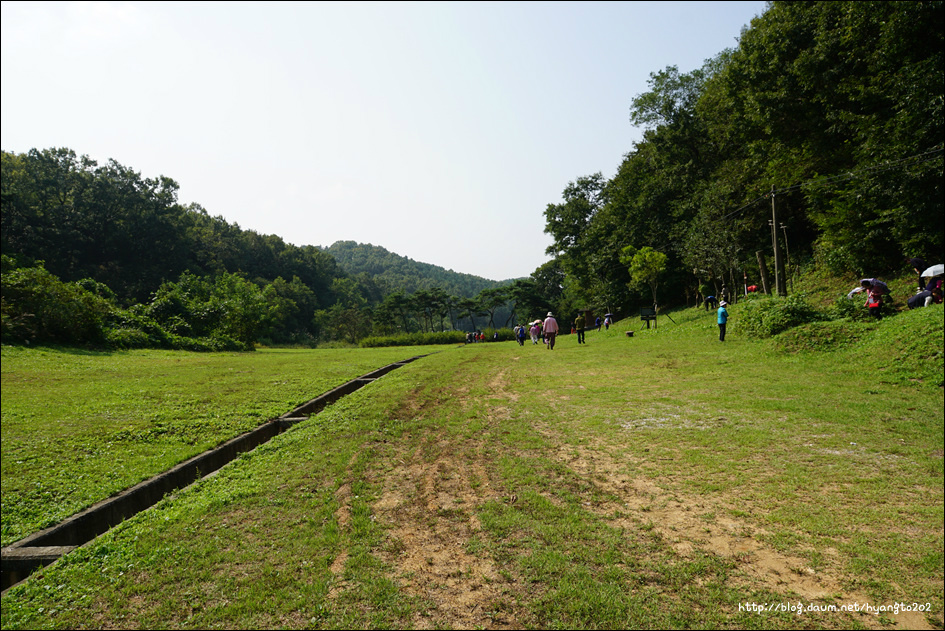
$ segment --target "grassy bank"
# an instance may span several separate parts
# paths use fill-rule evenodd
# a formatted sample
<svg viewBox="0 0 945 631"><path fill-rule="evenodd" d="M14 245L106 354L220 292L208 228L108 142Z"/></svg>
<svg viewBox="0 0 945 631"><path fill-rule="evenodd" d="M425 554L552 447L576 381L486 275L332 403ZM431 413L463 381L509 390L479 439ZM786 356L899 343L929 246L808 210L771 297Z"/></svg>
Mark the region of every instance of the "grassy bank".
<svg viewBox="0 0 945 631"><path fill-rule="evenodd" d="M554 350L511 342L450 348L388 374L225 468L92 542L9 592L2 602L4 628L436 628L689 628L882 628L942 627L943 533L943 408L941 355L919 358L908 347L916 330L927 345L943 347L941 306L851 328L811 346L797 333L760 342L741 337L734 305L726 343L718 342L714 314L694 309L673 314L652 331L627 322L588 335L586 346L564 335ZM855 604L879 608L907 602L932 611L861 613L790 611L796 605L825 607Z"/></svg>

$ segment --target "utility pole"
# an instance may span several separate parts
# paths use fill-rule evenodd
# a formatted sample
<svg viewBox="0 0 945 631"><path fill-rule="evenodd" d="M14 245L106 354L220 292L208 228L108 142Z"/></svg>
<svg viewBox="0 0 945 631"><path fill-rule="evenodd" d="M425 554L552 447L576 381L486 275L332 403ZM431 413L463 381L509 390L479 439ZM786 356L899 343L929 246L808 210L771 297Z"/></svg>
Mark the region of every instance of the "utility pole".
<svg viewBox="0 0 945 631"><path fill-rule="evenodd" d="M777 295L782 296L787 294L784 282L784 269L777 237L777 228L778 224L774 185L772 185L771 195L772 205L772 219L770 223L772 230L772 234L775 268L775 283Z"/></svg>
<svg viewBox="0 0 945 631"><path fill-rule="evenodd" d="M791 285L793 290L793 277L790 271L789 247L785 224L781 222L780 226L784 234L785 246L785 266L787 270L787 275L791 280Z"/></svg>

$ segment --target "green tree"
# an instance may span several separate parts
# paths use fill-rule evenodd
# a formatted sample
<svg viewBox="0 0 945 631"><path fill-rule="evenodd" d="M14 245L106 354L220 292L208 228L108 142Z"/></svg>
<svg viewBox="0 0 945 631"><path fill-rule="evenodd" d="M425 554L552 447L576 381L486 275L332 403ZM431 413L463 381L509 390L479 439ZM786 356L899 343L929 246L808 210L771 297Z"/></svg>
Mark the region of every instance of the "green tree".
<svg viewBox="0 0 945 631"><path fill-rule="evenodd" d="M805 184L782 199L788 212L800 212L816 225L818 248L837 269L874 273L899 267L904 257L919 250L929 256L941 256L945 220L942 213L943 77L945 73L942 2L774 2L743 36L722 79L727 115L743 149L742 167L763 177L762 184L782 188Z"/></svg>
<svg viewBox="0 0 945 631"><path fill-rule="evenodd" d="M312 324L318 305L317 298L311 288L301 282L298 276L294 276L291 282L279 277L263 288L263 294L269 307L268 324L265 334L275 343L312 344L316 333Z"/></svg>
<svg viewBox="0 0 945 631"><path fill-rule="evenodd" d="M243 344L246 350L252 350L260 332L268 325L269 307L266 298L259 287L236 274L225 274L217 277L214 287L214 301L218 306L218 310L221 315L219 331L237 340Z"/></svg>
<svg viewBox="0 0 945 631"><path fill-rule="evenodd" d="M376 320L380 322L386 328L388 333L395 331L399 325L401 331L405 333L410 333L410 320L411 302L409 297L402 291L397 291L386 296L380 305L375 308Z"/></svg>
<svg viewBox="0 0 945 631"><path fill-rule="evenodd" d="M543 319L546 311L561 312L563 308L566 273L559 259L553 259L538 267L531 275L539 296L543 299L537 306L537 310L529 316Z"/></svg>
<svg viewBox="0 0 945 631"><path fill-rule="evenodd" d="M411 307L421 325L421 330L425 332L432 332L434 314L437 308L437 301L436 296L430 291L425 289L421 289L414 292L410 297Z"/></svg>
<svg viewBox="0 0 945 631"><path fill-rule="evenodd" d="M372 323L366 301L355 280L348 278L336 278L332 285L332 290L337 299L329 308L316 312L315 318L320 329L324 330L331 339L341 339L353 344L371 332Z"/></svg>
<svg viewBox="0 0 945 631"><path fill-rule="evenodd" d="M490 317L488 327L494 329L495 328L495 315L497 310L507 304L509 299L508 289L504 286L482 290L477 297L480 304Z"/></svg>
<svg viewBox="0 0 945 631"><path fill-rule="evenodd" d="M452 329L452 315L453 301L451 296L444 290L438 287L435 287L428 290L431 315L436 316L439 320L439 331L445 331L446 329L443 320L445 316L449 315Z"/></svg>
<svg viewBox="0 0 945 631"><path fill-rule="evenodd" d="M644 128L654 128L673 125L692 118L708 74L707 69L698 69L690 73L680 73L677 66L668 66L664 70L650 74L649 85L651 90L633 98L630 118L633 123Z"/></svg>
<svg viewBox="0 0 945 631"><path fill-rule="evenodd" d="M459 319L470 318L471 330L478 330L475 319L477 317L487 315L488 313L477 298L463 298L458 301Z"/></svg>
<svg viewBox="0 0 945 631"><path fill-rule="evenodd" d="M651 288L654 309L657 309L657 289L660 277L666 270L668 256L647 246L636 251L632 246L627 246L622 252L621 261L628 266L632 284L637 285L645 284Z"/></svg>

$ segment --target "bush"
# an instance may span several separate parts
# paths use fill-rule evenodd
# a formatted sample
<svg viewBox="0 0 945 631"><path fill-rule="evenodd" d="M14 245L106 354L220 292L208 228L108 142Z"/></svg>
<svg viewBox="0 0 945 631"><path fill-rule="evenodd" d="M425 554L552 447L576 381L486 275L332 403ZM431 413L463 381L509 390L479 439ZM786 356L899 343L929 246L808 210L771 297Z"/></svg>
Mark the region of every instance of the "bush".
<svg viewBox="0 0 945 631"><path fill-rule="evenodd" d="M20 268L8 257L4 256L2 271L2 318L0 326L4 343L48 343L72 346L94 346L119 349L157 348L198 351L234 351L253 350L252 342L240 340L221 330L199 337L191 337L192 328L185 319L174 313L166 317L171 330L149 315L153 312L148 306L135 305L128 309L120 309L114 303L114 295L106 285L87 279L74 283L65 283L41 266Z"/></svg>
<svg viewBox="0 0 945 631"><path fill-rule="evenodd" d="M826 315L819 312L807 302L804 294L797 294L787 297L766 297L748 302L745 306L740 318L740 326L750 337L763 338L771 337L789 329L800 325L829 319Z"/></svg>
<svg viewBox="0 0 945 631"><path fill-rule="evenodd" d="M128 310L114 310L110 313L106 323L107 339L109 345L115 348L173 348L171 336L157 321L145 314L144 306L134 305Z"/></svg>
<svg viewBox="0 0 945 631"><path fill-rule="evenodd" d="M173 350L184 350L196 352L241 351L247 350L245 344L221 334L195 338L169 333L152 320L144 316L127 312L120 312L114 316L118 326L106 327L105 342L108 347L119 349L152 348L163 348Z"/></svg>
<svg viewBox="0 0 945 631"><path fill-rule="evenodd" d="M65 283L42 267L14 268L5 261L2 276L2 321L0 330L4 342L49 343L72 345L98 344L104 340L104 321L113 308L109 301L75 283Z"/></svg>
<svg viewBox="0 0 945 631"><path fill-rule="evenodd" d="M110 328L105 330L105 342L108 347L116 349L134 349L149 348L153 346L150 338L147 333L138 329L124 328Z"/></svg>
<svg viewBox="0 0 945 631"><path fill-rule="evenodd" d="M862 294L858 294L856 298L849 298L845 296L838 298L828 311L828 316L832 319L846 319L854 321L862 321L873 320L874 318L864 304L864 298ZM894 315L898 312L894 302L890 296L884 296L880 310L881 315L884 317Z"/></svg>
<svg viewBox="0 0 945 631"><path fill-rule="evenodd" d="M360 346L364 348L377 347L410 346L428 345L449 344L460 344L465 342L466 334L458 331L449 331L451 332L429 333L417 333L403 334L395 336L377 337L371 337L365 338L360 341Z"/></svg>

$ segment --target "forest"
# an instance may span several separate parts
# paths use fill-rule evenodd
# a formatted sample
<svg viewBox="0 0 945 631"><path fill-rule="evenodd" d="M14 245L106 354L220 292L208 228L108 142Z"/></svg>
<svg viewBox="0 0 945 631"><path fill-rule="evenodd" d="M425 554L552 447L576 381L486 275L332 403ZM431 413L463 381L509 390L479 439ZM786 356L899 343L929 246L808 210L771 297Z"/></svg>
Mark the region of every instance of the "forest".
<svg viewBox="0 0 945 631"><path fill-rule="evenodd" d="M628 150L611 180L598 173L576 177L544 212L552 259L526 278L492 281L415 262L376 246L341 241L327 248L294 245L227 222L196 204L178 204L178 183L167 177L149 178L112 160L102 165L67 148L34 149L22 154L2 152L2 335L4 343L59 343L124 348L252 349L256 344L287 345L353 344L369 336L506 327L543 312L574 313L580 308L626 314L640 305L678 306L692 303L723 285L760 284L761 265L792 270L815 266L832 273L880 276L902 273L913 256L939 263L945 254L943 180L943 107L945 79L942 1L910 2L774 2L742 32L737 47L721 52L688 74L672 66L650 73L649 90L629 102L629 123L644 129L643 139ZM786 253L784 264L774 258L775 245Z"/></svg>
<svg viewBox="0 0 945 631"><path fill-rule="evenodd" d="M774 2L742 32L737 48L723 51L696 70L685 74L673 66L650 74L649 91L632 100L629 120L645 129L643 140L625 155L616 175L608 181L598 173L576 178L563 192L563 201L546 207L546 230L555 240L549 251L567 277L565 293L576 305L584 302L613 310L651 301L649 288L628 273L627 258L647 247L668 257L660 284L666 305L696 299L701 292L760 283L759 251L767 266L773 266L774 238L793 268L815 265L830 273L875 277L908 270L907 260L917 256L936 263L943 259L943 206L943 7L941 2ZM778 214L777 225L771 227L773 202Z"/></svg>

